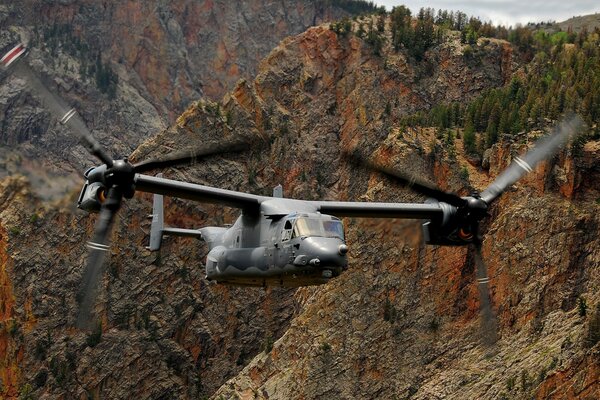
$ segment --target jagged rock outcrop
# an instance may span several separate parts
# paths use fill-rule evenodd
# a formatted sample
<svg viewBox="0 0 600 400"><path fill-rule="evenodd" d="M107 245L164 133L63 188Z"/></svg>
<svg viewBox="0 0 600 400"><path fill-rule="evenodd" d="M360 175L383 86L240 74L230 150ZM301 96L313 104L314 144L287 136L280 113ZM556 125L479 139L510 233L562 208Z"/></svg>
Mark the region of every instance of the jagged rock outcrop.
<svg viewBox="0 0 600 400"><path fill-rule="evenodd" d="M290 316L291 298L284 292L219 288L202 290L202 273L194 268L202 257L194 243L166 245L165 254L177 248L185 258L151 257L136 240L119 250L109 276L118 280L116 294L107 295L111 311L104 311L102 342L92 347L99 338L72 331L74 298L86 252L83 244L91 233L93 222L73 208L74 192L66 202L43 204L37 198L56 201L72 191L74 181L80 184L83 167L97 163L27 90L24 83L3 72L0 89L2 177L26 173L31 184L11 178L2 182L8 200L2 204L1 335L0 392L2 396L34 395L49 398L97 395L115 398L175 396L193 397L214 392L224 379L238 372L251 356L283 333ZM114 156L126 156L145 138L162 130L189 102L203 94L218 97L241 76L252 74L258 61L284 36L304 31L309 25L348 14L342 8L318 2L177 2L135 2L104 4L91 1L31 1L0 4L0 49L24 39L33 47L28 59L36 71L68 103L75 106L96 137ZM171 223L223 223L223 213L174 202ZM113 94L98 85L98 65L115 73L120 80ZM124 265L144 282L124 279ZM151 204L144 201L134 209L146 213ZM136 218L132 228L139 233L140 218ZM9 197L24 191L18 203ZM198 217L189 219L176 216L189 213ZM206 215L217 214L216 222Z"/></svg>
<svg viewBox="0 0 600 400"><path fill-rule="evenodd" d="M354 258L350 270L335 281L317 289L301 289L295 293L304 307L269 354L259 354L240 375L223 386L213 398L496 398L561 397L592 398L598 395L597 368L593 361L598 351L588 339L598 327L592 322L597 316L583 312L581 304L597 304L598 266L598 190L583 182L597 182L598 162L594 157L597 142L588 142L579 153L566 151L556 161L545 163L494 206L484 242L484 254L489 264L494 305L499 317L501 339L492 350L480 345L477 296L472 262L464 249L422 248L417 223L350 220L348 236ZM362 42L354 38L339 38L325 28L316 28L299 37L290 39L268 57L253 85L239 86L230 99L250 113L259 131L273 133L270 158L277 167L257 174L263 182L280 176L286 189L300 196L357 199L363 196L373 200L411 199L372 176L347 168L339 154L357 149L401 170L427 176L446 188L457 190L465 178L458 176L465 157L455 158L435 146L435 135L394 129L394 117L424 107L438 93L421 89L422 80L411 75L410 65L401 78L389 63L370 55ZM513 155L525 150L520 139L492 148L491 178L508 164ZM497 74L483 75L482 89L507 77L505 56L481 68ZM452 76L456 68L465 68L458 56L456 65L441 61L432 75ZM481 47L497 44L500 54L511 53L502 42L480 42ZM389 116L385 116L385 103L389 99L398 99ZM288 119L297 130L287 139L290 129L276 121ZM469 91L469 86L450 79L446 84ZM491 181L485 177L474 177L473 184ZM446 46L428 55L439 58ZM458 99L446 88L447 101ZM273 116L265 129L265 111ZM396 65L409 64L399 56ZM287 157L287 151L303 157ZM187 116L186 125L197 120ZM315 176L324 171L321 183ZM303 175L311 183L303 185Z"/></svg>
<svg viewBox="0 0 600 400"><path fill-rule="evenodd" d="M57 3L31 1L14 11L8 18L19 16L28 24L56 25L70 25L70 38L89 44L91 48L102 53L103 58L122 65L145 93L150 94L151 101L160 112L175 117L201 94L217 100L240 78L254 75L258 63L284 37L302 32L310 26L346 15L344 9L317 1L294 1L270 2L261 0L240 2L212 1L199 2L186 0L173 2L155 1L134 1L102 4L94 1L76 0ZM41 21L40 16L49 20Z"/></svg>
<svg viewBox="0 0 600 400"><path fill-rule="evenodd" d="M242 290L210 285L203 278L203 272L199 267L203 254L196 241L166 241L161 254L152 254L143 248L144 233L148 228L144 215L151 207L144 199L130 203L131 211L124 210L123 221L115 232L111 260L107 265L98 310L102 324L101 331L83 332L73 329L77 305L75 297L86 254L84 243L91 233L94 221L86 214L74 209L74 196L58 207L45 207L32 195L24 179L8 178L1 187L7 197L2 202L1 224L2 242L1 298L2 306L0 340L3 350L0 371L3 396L15 396L19 393L33 393L40 398L76 398L88 396L104 398L195 398L204 393L212 393L226 377L234 374L268 342L282 334L291 315L292 298L280 290ZM170 204L176 220L169 218L168 223L191 223L177 215L195 215L194 222L199 225L207 211L202 208Z"/></svg>
<svg viewBox="0 0 600 400"><path fill-rule="evenodd" d="M96 138L116 157L127 156L145 139L163 130L193 101L204 95L217 100L241 78L253 76L259 61L284 37L302 32L310 26L349 14L342 7L320 1L293 1L271 2L261 0L238 2L216 1L131 1L116 3L103 3L87 0L53 2L32 0L0 4L0 50L9 48L21 39L34 48L29 57L31 63L57 93L78 110ZM9 146L0 153L0 161L5 163L9 173L21 173L40 183L36 189L38 196L57 198L52 181L61 180L63 186L79 180L80 171L97 162L78 145L75 137L58 124L26 89L22 82L4 74L0 92L0 115L4 121L0 129L0 144ZM48 178L40 180L36 173L42 170L49 173ZM111 84L113 77L118 77L118 85Z"/></svg>

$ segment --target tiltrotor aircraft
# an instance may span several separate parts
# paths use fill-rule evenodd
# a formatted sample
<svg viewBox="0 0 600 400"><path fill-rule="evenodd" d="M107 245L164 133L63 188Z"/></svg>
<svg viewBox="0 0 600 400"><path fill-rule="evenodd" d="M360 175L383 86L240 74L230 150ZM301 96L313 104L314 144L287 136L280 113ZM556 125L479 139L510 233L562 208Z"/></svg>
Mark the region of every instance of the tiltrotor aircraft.
<svg viewBox="0 0 600 400"><path fill-rule="evenodd" d="M396 203L309 201L284 198L280 187L276 188L272 197L222 189L142 174L151 170L190 163L204 157L240 150L241 143L215 144L187 153L174 155L164 159L153 159L133 164L126 159L113 160L91 135L75 111L64 106L63 101L51 93L23 59L27 51L24 45L18 45L1 58L4 65L25 80L57 118L80 136L81 143L104 164L85 172L85 180L77 205L84 210L100 213L92 240L88 244L90 252L82 283L82 299L78 321L80 327L86 327L94 304L96 289L102 273L104 254L108 251L111 226L124 198L131 198L136 191L155 193L149 249L159 250L163 235L201 237L208 245L209 250L206 261L206 278L223 284L255 286L277 285L290 287L323 284L342 273L348 267L347 248L341 217L377 218L406 218L423 220L424 237L427 244L456 246L473 245L484 327L495 324L489 297L487 270L481 256L480 222L486 215L491 204L506 190L541 161L552 156L581 125L579 117L572 117L556 127L554 133L539 141L532 150L518 158L483 192L463 197L442 191L429 184L410 179L397 172L363 161L361 163L428 197L424 203ZM163 221L163 195L239 208L242 215L229 227L206 227L196 230L165 227Z"/></svg>

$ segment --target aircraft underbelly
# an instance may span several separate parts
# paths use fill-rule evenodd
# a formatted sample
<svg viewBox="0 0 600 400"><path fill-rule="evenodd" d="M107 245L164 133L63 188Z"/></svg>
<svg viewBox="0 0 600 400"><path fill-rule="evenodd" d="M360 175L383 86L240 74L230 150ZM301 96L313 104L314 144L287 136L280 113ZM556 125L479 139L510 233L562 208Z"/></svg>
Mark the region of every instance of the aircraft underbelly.
<svg viewBox="0 0 600 400"><path fill-rule="evenodd" d="M301 266L290 264L290 258L272 257L274 249L264 247L235 249L228 249L224 247L217 247L210 251L206 263L206 278L222 284L241 286L270 286L293 287L324 284L328 282L331 278L340 274L342 268L333 268L330 276L324 276L323 271L325 266L316 267L308 265Z"/></svg>

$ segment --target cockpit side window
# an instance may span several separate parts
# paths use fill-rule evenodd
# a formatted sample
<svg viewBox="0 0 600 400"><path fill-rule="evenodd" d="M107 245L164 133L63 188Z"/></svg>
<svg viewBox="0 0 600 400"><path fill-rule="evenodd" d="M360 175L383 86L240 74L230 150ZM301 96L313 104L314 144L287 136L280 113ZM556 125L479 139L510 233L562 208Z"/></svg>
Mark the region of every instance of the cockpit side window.
<svg viewBox="0 0 600 400"><path fill-rule="evenodd" d="M292 226L293 228L292 222L291 220L287 220L285 223L284 228L282 234L282 241L286 241L290 239L292 235Z"/></svg>

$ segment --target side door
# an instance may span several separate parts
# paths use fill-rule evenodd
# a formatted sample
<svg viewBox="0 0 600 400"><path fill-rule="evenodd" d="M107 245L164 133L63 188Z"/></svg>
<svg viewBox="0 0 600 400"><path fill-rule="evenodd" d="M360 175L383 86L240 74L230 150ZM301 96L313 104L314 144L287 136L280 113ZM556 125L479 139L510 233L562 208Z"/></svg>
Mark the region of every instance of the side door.
<svg viewBox="0 0 600 400"><path fill-rule="evenodd" d="M290 241L292 237L293 226L294 220L286 220L281 230L280 239L280 243L277 247L277 251L276 262L277 266L282 267L291 262L290 260L292 255L292 246Z"/></svg>

